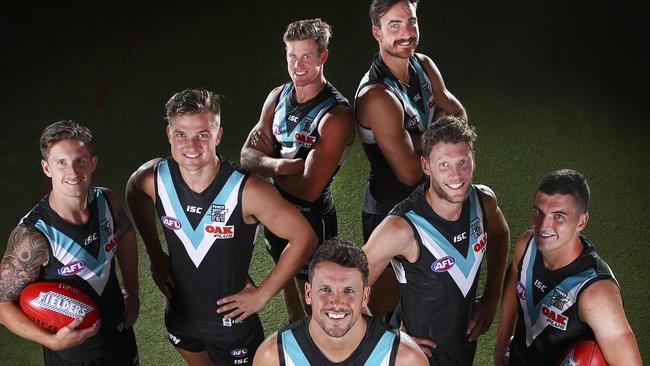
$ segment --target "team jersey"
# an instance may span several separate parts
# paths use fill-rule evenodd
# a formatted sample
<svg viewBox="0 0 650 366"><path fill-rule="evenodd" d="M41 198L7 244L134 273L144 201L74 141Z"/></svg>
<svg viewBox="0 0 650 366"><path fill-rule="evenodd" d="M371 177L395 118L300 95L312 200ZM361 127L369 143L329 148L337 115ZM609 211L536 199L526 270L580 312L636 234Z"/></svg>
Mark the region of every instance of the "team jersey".
<svg viewBox="0 0 650 366"><path fill-rule="evenodd" d="M371 317L363 316L367 323L367 328L364 337L355 351L345 361L334 363L326 358L312 339L308 328L311 317L298 321L278 331L277 341L280 366L325 366L329 365L350 366L394 366L400 339L399 330L391 330L384 324Z"/></svg>
<svg viewBox="0 0 650 366"><path fill-rule="evenodd" d="M284 84L276 102L276 106L274 111L272 132L274 137L274 149L278 157L290 159L297 158L306 159L309 153L320 138L318 130L323 118L330 110L338 105L349 106L347 99L333 86L328 82L322 91L312 99L303 103L297 103L294 93L295 88L292 82ZM329 211L333 205L331 190L331 181L346 157L351 143L345 150L336 170L315 203L305 202L285 191L280 188L280 194L294 204L302 206L311 206L316 205L322 208L323 213Z"/></svg>
<svg viewBox="0 0 650 366"><path fill-rule="evenodd" d="M362 79L356 93L356 99L362 89L369 85L376 84L383 84L399 101L404 111L403 120L404 129L412 136L422 134L433 119L436 110L436 106L430 80L423 66L416 56L412 56L409 60L409 66L410 84L405 84L392 74L378 53L369 70ZM356 116L358 132L365 152L370 164L370 170L365 192L363 207L364 212L380 214L385 214L392 209L394 205L406 198L412 191L414 187L402 184L397 178L388 162L377 144L372 130L361 123Z"/></svg>
<svg viewBox="0 0 650 366"><path fill-rule="evenodd" d="M110 338L117 332L121 331L124 312L124 301L114 267L117 240L113 213L107 198L100 188L90 187L88 194L89 221L79 225L70 223L61 218L49 205L49 195L44 197L20 222L40 232L48 241L49 262L41 270L36 281L54 281L67 283L79 289L89 296L97 305L101 321L101 328L95 336L89 338L81 345L56 352L63 358L77 362L100 358L112 352L110 348Z"/></svg>
<svg viewBox="0 0 650 366"><path fill-rule="evenodd" d="M242 214L242 194L248 173L235 168L231 162L221 159L219 170L213 181L204 191L199 193L192 191L182 178L178 165L171 157L158 162L155 168L156 208L167 241L171 273L175 286L171 288L171 297L167 305L167 319L178 327L184 327L199 335L203 332L222 334L233 337L244 335L252 329L253 322L258 320L256 314L237 324L216 311L216 301L224 297L241 291L246 283L258 225L245 223Z"/></svg>
<svg viewBox="0 0 650 366"><path fill-rule="evenodd" d="M432 351L443 353L468 342L466 331L473 309L479 274L479 269L487 247L487 222L480 193L474 185L470 186L467 198L463 204L459 219L455 221L447 221L436 214L427 203L425 196L429 184L422 184L405 200L396 206L389 214L403 217L412 228L419 247L419 256L413 264L402 257L396 257L390 260L400 285L400 305L398 313L408 334L414 336L434 340L439 346Z"/></svg>
<svg viewBox="0 0 650 366"><path fill-rule="evenodd" d="M529 365L548 365L557 363L561 353L572 343L581 339L595 337L587 324L579 318L579 296L587 287L597 281L608 279L616 281L610 267L597 255L593 244L582 235L580 239L584 248L582 254L575 260L566 266L555 270L548 270L543 263L543 256L538 252L534 236L529 239L524 255L518 264L519 275L516 284L518 315L514 336L510 349L510 361L512 365L524 364Z"/></svg>

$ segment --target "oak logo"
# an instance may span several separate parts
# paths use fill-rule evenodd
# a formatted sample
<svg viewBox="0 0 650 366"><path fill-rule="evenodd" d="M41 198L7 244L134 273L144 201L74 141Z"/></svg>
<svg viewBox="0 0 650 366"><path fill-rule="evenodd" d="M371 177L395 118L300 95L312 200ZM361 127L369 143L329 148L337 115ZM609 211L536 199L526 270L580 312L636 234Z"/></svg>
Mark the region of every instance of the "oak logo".
<svg viewBox="0 0 650 366"><path fill-rule="evenodd" d="M205 224L204 227L205 232L213 234L215 238L220 239L226 239L233 238L235 233L235 229L233 225L223 225Z"/></svg>
<svg viewBox="0 0 650 366"><path fill-rule="evenodd" d="M564 331L566 329L569 318L553 310L545 305L542 305L542 310L541 308L542 313L546 318L546 322L550 325L556 328Z"/></svg>
<svg viewBox="0 0 650 366"><path fill-rule="evenodd" d="M312 145L316 142L316 138L315 136L307 135L297 132L294 134L294 138L297 143L301 145L311 146Z"/></svg>

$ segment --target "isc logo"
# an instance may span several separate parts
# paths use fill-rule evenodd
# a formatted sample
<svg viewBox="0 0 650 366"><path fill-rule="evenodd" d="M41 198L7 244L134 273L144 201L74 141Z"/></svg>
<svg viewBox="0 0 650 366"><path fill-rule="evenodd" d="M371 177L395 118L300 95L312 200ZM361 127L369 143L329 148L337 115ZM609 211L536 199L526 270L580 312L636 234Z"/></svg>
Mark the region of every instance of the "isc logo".
<svg viewBox="0 0 650 366"><path fill-rule="evenodd" d="M455 259L451 256L447 256L440 259L439 259L433 263L431 267L434 272L445 272L452 268L453 267L455 263Z"/></svg>
<svg viewBox="0 0 650 366"><path fill-rule="evenodd" d="M467 238L467 232L463 232L462 234L456 235L453 238L454 243L457 243Z"/></svg>
<svg viewBox="0 0 650 366"><path fill-rule="evenodd" d="M297 117L299 116L289 115L287 119L292 122L298 122L299 118Z"/></svg>
<svg viewBox="0 0 650 366"><path fill-rule="evenodd" d="M205 224L204 227L205 232L212 234L218 239L226 239L234 237L234 225L222 226L210 224Z"/></svg>
<svg viewBox="0 0 650 366"><path fill-rule="evenodd" d="M202 212L202 207L198 207L190 205L189 204L186 208L186 212L193 213L201 214Z"/></svg>
<svg viewBox="0 0 650 366"><path fill-rule="evenodd" d="M74 260L66 265L66 266L59 268L58 273L63 276L70 276L76 274L85 268L86 268L86 262L82 260Z"/></svg>
<svg viewBox="0 0 650 366"><path fill-rule="evenodd" d="M238 348L240 349L235 349L230 351L231 356L238 358L240 358L246 356L248 352L247 348Z"/></svg>
<svg viewBox="0 0 650 366"><path fill-rule="evenodd" d="M309 146L313 145L316 141L316 137L315 136L307 135L302 134L298 132L297 131L294 135L294 139L297 141Z"/></svg>
<svg viewBox="0 0 650 366"><path fill-rule="evenodd" d="M171 230L177 230L181 229L182 225L181 225L180 221L173 217L167 216L163 216L161 219L162 224L166 227Z"/></svg>
<svg viewBox="0 0 650 366"><path fill-rule="evenodd" d="M542 305L542 313L546 318L547 323L556 328L562 330L566 330L568 319L568 317L554 311L545 305Z"/></svg>

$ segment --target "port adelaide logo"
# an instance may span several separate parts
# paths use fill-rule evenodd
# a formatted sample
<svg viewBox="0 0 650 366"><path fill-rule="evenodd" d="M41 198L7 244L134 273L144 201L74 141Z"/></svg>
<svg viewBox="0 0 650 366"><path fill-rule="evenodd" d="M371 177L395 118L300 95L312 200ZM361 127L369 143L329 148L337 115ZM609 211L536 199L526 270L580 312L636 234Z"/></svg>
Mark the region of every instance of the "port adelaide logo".
<svg viewBox="0 0 650 366"><path fill-rule="evenodd" d="M204 230L205 232L213 235L216 239L229 239L234 237L235 233L235 229L234 225L230 225L214 224L217 223L222 223L226 222L226 214L229 210L222 204L211 204L211 210L210 215L212 223L208 223L204 225Z"/></svg>
<svg viewBox="0 0 650 366"><path fill-rule="evenodd" d="M210 215L211 217L211 221L216 222L225 222L225 216L228 211L228 209L222 204L212 204L211 207L211 211Z"/></svg>

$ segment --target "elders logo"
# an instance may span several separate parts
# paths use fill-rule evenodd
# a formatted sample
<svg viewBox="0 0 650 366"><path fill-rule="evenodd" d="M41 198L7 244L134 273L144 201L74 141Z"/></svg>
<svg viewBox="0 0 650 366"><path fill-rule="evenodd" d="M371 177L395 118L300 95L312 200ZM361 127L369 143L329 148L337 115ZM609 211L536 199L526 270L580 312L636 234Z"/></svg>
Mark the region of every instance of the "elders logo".
<svg viewBox="0 0 650 366"><path fill-rule="evenodd" d="M82 317L89 313L93 310L93 307L84 303L64 295L51 291L46 292L41 292L38 297L32 300L30 304L37 307L39 306L63 315L73 318Z"/></svg>
<svg viewBox="0 0 650 366"><path fill-rule="evenodd" d="M439 273L441 272L445 272L452 268L455 264L455 260L452 256L448 256L437 260L432 264L431 269L435 272Z"/></svg>
<svg viewBox="0 0 650 366"><path fill-rule="evenodd" d="M61 275L64 276L69 276L74 275L78 273L83 270L87 266L85 261L81 260L74 260L63 267L59 268L57 272Z"/></svg>
<svg viewBox="0 0 650 366"><path fill-rule="evenodd" d="M546 318L546 323L556 328L564 331L566 329L569 318L561 314L556 312L550 308L545 305L542 305L542 313Z"/></svg>
<svg viewBox="0 0 650 366"><path fill-rule="evenodd" d="M161 219L162 224L167 228L171 230L177 230L181 229L182 225L181 225L180 221L173 217L167 216L163 216Z"/></svg>
<svg viewBox="0 0 650 366"><path fill-rule="evenodd" d="M204 224L204 231L208 233L213 234L215 238L220 239L226 239L233 238L234 236L235 229L233 225L222 226L218 225L208 224Z"/></svg>

